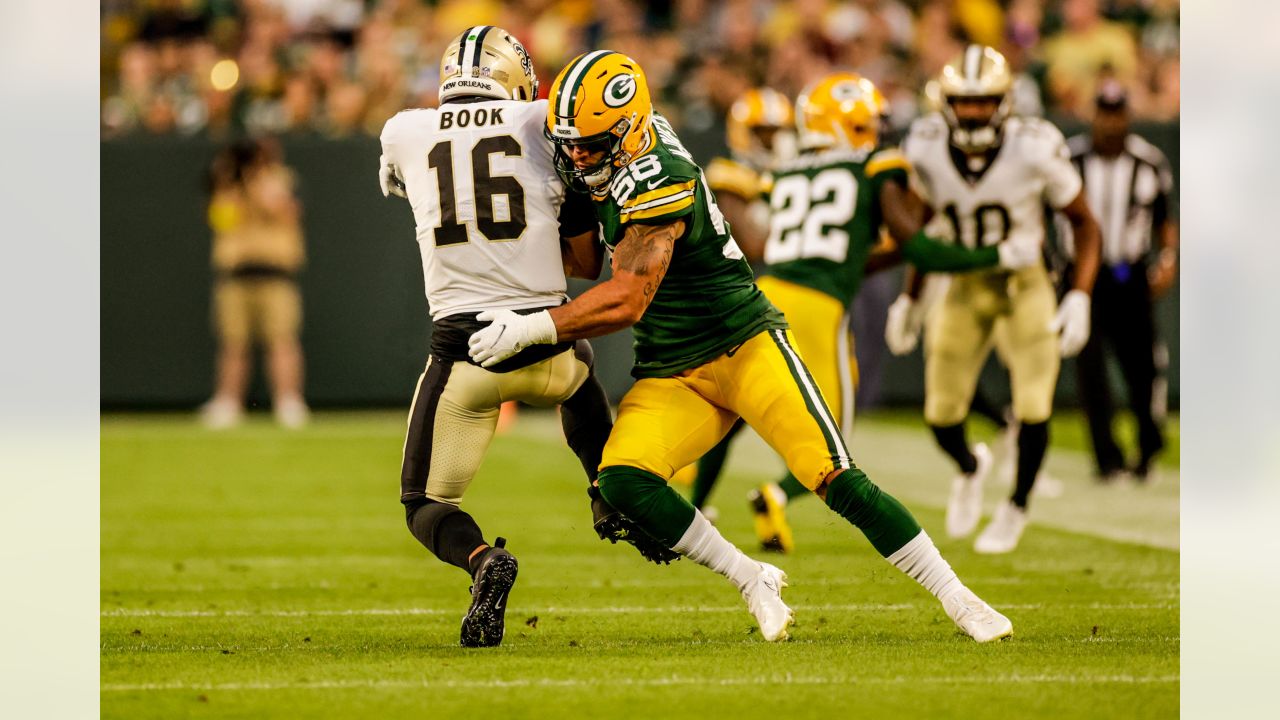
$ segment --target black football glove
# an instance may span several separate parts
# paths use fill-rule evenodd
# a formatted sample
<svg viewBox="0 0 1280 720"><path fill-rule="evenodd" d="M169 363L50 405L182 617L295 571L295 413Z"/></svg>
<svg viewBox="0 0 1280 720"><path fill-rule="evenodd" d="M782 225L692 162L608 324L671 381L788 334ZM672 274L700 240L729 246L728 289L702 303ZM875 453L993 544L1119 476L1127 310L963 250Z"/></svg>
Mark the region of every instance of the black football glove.
<svg viewBox="0 0 1280 720"><path fill-rule="evenodd" d="M609 541L614 544L621 540L630 544L646 559L657 564L667 564L680 558L680 554L666 547L660 542L606 502L596 486L588 488L593 516L593 526L600 539Z"/></svg>

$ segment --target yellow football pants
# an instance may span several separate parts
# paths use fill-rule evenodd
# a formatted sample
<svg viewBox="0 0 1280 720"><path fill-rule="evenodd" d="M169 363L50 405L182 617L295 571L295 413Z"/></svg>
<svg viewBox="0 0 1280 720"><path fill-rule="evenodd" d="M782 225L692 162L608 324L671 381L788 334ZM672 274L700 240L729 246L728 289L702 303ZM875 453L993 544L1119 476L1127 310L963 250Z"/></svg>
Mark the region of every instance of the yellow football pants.
<svg viewBox="0 0 1280 720"><path fill-rule="evenodd" d="M1049 418L1060 365L1057 336L1049 327L1056 311L1056 300L1047 273L1041 265L1011 273L1003 271L980 271L955 275L936 315L930 318L926 332L925 417L930 425L947 426L962 422L967 415L979 375L994 342L999 356L1010 372L1013 412L1020 421L1037 424Z"/></svg>
<svg viewBox="0 0 1280 720"><path fill-rule="evenodd" d="M740 415L785 461L791 472L807 487L814 489L835 469L853 467L837 422L824 401L822 392L800 358L789 330L771 330L759 333L735 349L703 365L672 377L639 379L622 399L615 425L603 453L601 469L613 466L635 467L669 480L676 470L694 462L719 442Z"/></svg>
<svg viewBox="0 0 1280 720"><path fill-rule="evenodd" d="M854 393L857 381L857 367L845 306L828 294L771 276L764 276L757 280L758 287L785 316L795 339L796 348L827 402L832 415L840 422L840 427L847 440L854 418Z"/></svg>

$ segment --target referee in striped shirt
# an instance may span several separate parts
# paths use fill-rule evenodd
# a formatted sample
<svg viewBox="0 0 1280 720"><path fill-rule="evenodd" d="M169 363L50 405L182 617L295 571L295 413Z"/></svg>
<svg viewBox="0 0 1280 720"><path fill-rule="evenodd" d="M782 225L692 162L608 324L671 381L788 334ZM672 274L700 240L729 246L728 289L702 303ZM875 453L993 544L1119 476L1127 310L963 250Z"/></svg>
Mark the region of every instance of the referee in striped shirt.
<svg viewBox="0 0 1280 720"><path fill-rule="evenodd" d="M1102 238L1102 263L1093 293L1091 337L1077 359L1078 383L1094 449L1098 479L1107 483L1129 472L1142 483L1148 479L1153 459L1164 446L1163 427L1166 390L1164 376L1168 353L1156 336L1152 302L1170 289L1177 272L1177 226L1169 208L1174 179L1167 159L1156 147L1129 131L1128 97L1123 87L1112 80L1100 85L1091 133L1071 138L1072 159L1083 178L1087 201L1099 222ZM1106 352L1113 352L1125 381L1130 406L1138 425L1138 456L1128 464L1112 432L1114 409L1107 373ZM1064 243L1068 256L1072 253L1069 231Z"/></svg>

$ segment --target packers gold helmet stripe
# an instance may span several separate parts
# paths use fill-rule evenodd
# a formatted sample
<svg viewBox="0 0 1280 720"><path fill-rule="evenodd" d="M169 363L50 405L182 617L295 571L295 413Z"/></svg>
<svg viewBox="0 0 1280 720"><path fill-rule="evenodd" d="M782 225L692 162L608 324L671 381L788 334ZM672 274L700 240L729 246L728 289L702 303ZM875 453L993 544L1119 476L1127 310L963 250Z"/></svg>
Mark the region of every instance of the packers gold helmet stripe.
<svg viewBox="0 0 1280 720"><path fill-rule="evenodd" d="M557 113L569 126L574 124L574 105L580 82L588 69L603 57L614 53L608 50L597 50L582 56L566 76L566 81L560 89Z"/></svg>

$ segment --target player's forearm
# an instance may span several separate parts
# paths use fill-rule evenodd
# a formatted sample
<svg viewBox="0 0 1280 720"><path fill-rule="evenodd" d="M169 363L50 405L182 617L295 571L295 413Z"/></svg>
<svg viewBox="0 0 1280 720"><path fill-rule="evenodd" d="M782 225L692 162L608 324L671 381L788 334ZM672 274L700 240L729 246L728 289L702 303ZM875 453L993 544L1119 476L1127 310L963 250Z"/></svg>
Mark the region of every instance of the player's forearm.
<svg viewBox="0 0 1280 720"><path fill-rule="evenodd" d="M570 303L551 309L549 313L556 326L557 340L561 342L603 336L634 325L642 315L647 304L634 297L634 291L630 284L615 277L588 290Z"/></svg>
<svg viewBox="0 0 1280 720"><path fill-rule="evenodd" d="M999 255L997 247L993 246L972 250L956 245L939 241L929 237L922 230L915 233L902 247L903 258L923 272L960 272L996 266L999 262Z"/></svg>

